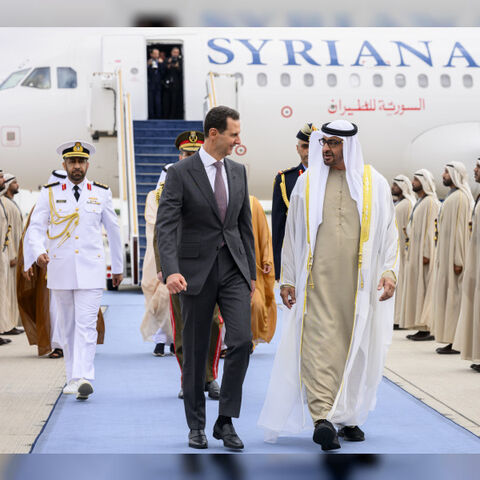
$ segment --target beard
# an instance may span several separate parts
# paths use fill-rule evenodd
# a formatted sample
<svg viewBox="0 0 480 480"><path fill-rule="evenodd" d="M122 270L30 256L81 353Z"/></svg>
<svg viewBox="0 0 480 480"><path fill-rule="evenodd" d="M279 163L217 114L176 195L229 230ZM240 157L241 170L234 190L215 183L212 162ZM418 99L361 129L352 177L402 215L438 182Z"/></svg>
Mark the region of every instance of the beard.
<svg viewBox="0 0 480 480"><path fill-rule="evenodd" d="M415 192L416 193L422 190L423 189L421 185L417 186L413 186L412 188L414 193Z"/></svg>
<svg viewBox="0 0 480 480"><path fill-rule="evenodd" d="M445 186L449 187L453 185L453 181L450 179L443 179L443 182L444 186Z"/></svg>

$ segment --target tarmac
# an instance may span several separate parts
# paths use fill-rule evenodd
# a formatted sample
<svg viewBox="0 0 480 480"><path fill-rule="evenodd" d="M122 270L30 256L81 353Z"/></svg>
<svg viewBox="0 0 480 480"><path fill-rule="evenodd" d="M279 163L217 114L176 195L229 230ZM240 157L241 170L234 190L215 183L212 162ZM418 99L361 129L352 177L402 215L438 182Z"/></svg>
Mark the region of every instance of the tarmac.
<svg viewBox="0 0 480 480"><path fill-rule="evenodd" d="M65 383L63 359L38 358L36 348L29 345L25 334L10 337L13 343L0 347L0 454L29 453L35 440L41 432L51 413ZM469 368L471 362L461 360L459 355L439 355L434 352L438 344L434 342L414 342L404 338L410 331L394 331L392 344L389 350L384 374L387 378L409 393L454 422L480 437L480 410L477 405L480 394L480 374ZM118 297L121 303L121 292Z"/></svg>

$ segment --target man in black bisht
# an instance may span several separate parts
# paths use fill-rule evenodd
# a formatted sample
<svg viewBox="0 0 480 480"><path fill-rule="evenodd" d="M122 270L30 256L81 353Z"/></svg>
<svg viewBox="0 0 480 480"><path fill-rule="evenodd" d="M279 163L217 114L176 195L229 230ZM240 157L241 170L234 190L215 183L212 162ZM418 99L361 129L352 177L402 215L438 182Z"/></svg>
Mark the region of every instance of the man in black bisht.
<svg viewBox="0 0 480 480"><path fill-rule="evenodd" d="M299 165L285 170L279 171L275 179L274 184L272 204L272 235L274 259L275 275L276 280L280 280L281 252L285 230L286 218L289 206L289 201L291 193L299 176L303 174L308 167L309 140L311 132L317 129L312 123L306 123L296 135L297 141L296 149L301 161Z"/></svg>

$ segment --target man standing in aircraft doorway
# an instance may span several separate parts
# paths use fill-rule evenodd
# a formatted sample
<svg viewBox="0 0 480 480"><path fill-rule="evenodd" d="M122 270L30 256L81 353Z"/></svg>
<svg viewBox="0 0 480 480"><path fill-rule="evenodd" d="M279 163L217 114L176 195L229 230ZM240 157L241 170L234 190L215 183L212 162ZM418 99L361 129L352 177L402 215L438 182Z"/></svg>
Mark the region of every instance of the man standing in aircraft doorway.
<svg viewBox="0 0 480 480"><path fill-rule="evenodd" d="M275 280L279 280L280 276L281 260L281 252L285 230L285 226L291 193L299 176L303 174L308 167L309 140L311 132L316 130L315 126L311 123L306 123L296 135L297 141L296 149L301 161L300 165L288 169L279 171L274 181L274 185L272 201L272 237L274 260Z"/></svg>

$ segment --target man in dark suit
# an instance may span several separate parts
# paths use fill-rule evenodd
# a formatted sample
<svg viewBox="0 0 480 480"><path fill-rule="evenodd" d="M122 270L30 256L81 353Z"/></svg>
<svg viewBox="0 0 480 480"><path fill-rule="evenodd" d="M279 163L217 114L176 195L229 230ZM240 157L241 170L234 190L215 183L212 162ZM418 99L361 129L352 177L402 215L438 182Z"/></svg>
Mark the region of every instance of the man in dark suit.
<svg viewBox="0 0 480 480"><path fill-rule="evenodd" d="M299 176L305 172L308 166L309 141L311 132L317 129L312 123L306 123L296 135L297 141L296 149L301 161L299 165L288 169L279 171L274 180L274 187L272 201L272 238L274 258L275 279L280 281L281 259L281 251L284 237L286 220L289 204L290 196L293 189Z"/></svg>
<svg viewBox="0 0 480 480"><path fill-rule="evenodd" d="M183 375L184 404L189 429L189 446L193 448L208 448L205 432L205 368L214 306L218 303L226 328L225 342L228 348L224 364L224 373L220 390L219 413L213 432L214 438L221 439L227 448L241 449L244 445L234 430L231 417L239 417L243 382L248 367L251 344L250 301L255 288L256 268L250 206L245 166L226 158L240 142L240 123L238 111L220 105L210 110L204 121L205 143L198 152L169 168L157 215L156 230L162 270L170 294L180 293L181 305L184 320L183 337L184 354Z"/></svg>

